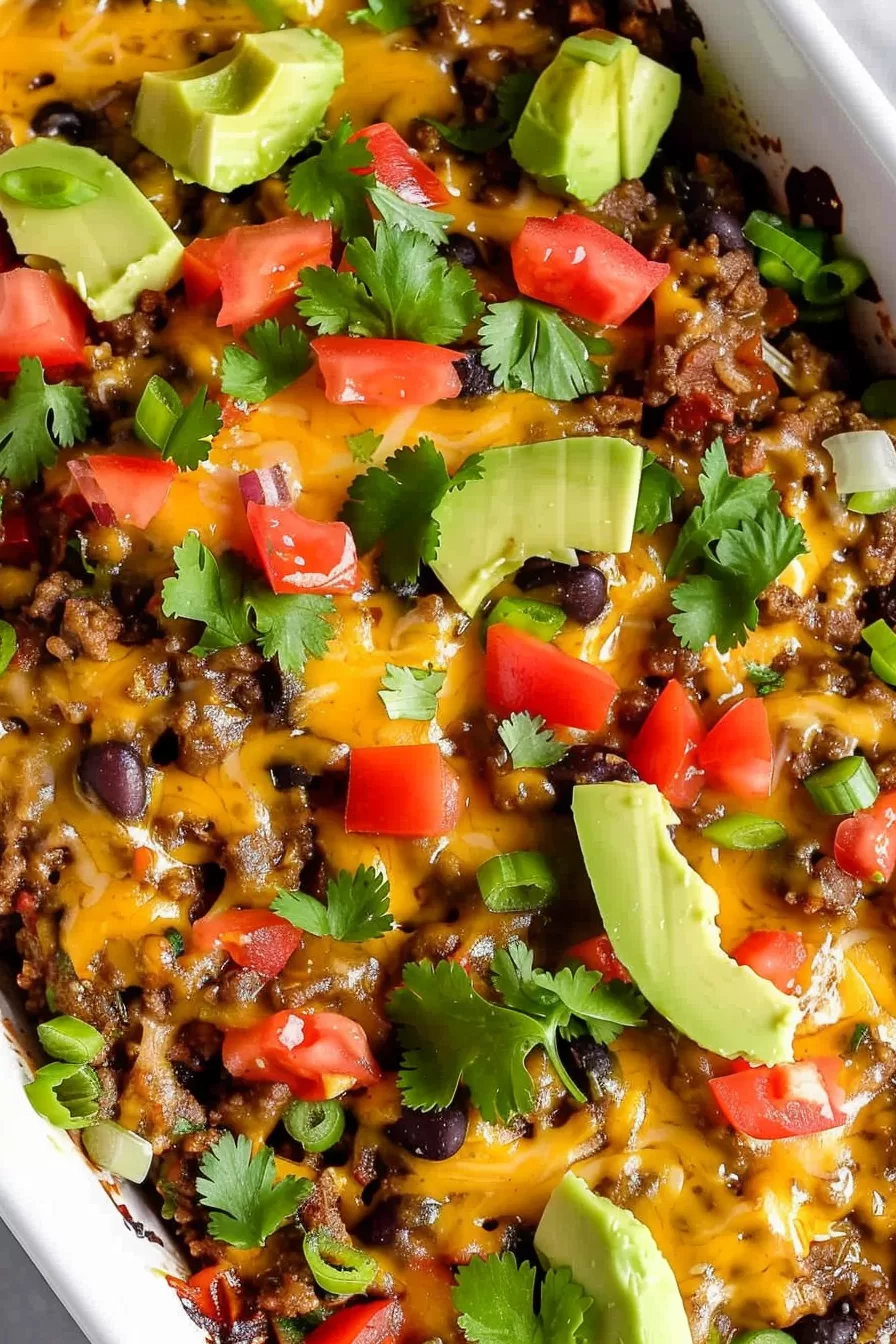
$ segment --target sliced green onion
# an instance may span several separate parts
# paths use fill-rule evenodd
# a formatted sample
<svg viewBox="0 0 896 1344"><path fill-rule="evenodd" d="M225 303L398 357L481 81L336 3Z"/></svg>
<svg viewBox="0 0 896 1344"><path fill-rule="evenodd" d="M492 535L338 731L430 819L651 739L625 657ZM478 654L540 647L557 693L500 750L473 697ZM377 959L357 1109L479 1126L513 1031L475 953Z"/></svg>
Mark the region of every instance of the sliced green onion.
<svg viewBox="0 0 896 1344"><path fill-rule="evenodd" d="M879 786L872 770L865 757L856 755L828 764L804 780L804 785L818 808L828 815L845 815L870 807L879 795Z"/></svg>
<svg viewBox="0 0 896 1344"><path fill-rule="evenodd" d="M174 928L165 929L164 935L168 942L175 957L181 957L185 950L185 941L183 936L180 931Z"/></svg>
<svg viewBox="0 0 896 1344"><path fill-rule="evenodd" d="M316 1101L293 1101L282 1117L284 1126L291 1137L303 1146L307 1152L324 1152L338 1142L345 1130L345 1115L342 1106L335 1100Z"/></svg>
<svg viewBox="0 0 896 1344"><path fill-rule="evenodd" d="M727 849L748 851L771 849L787 839L787 830L780 822L754 814L744 813L724 817L712 823L703 830L703 835L713 843Z"/></svg>
<svg viewBox="0 0 896 1344"><path fill-rule="evenodd" d="M631 47L630 40L619 35L596 29L591 37L577 35L565 39L561 45L561 51L566 55L577 60L604 65L611 65L625 48Z"/></svg>
<svg viewBox="0 0 896 1344"><path fill-rule="evenodd" d="M796 366L764 337L761 341L764 362L784 384L793 390L796 390Z"/></svg>
<svg viewBox="0 0 896 1344"><path fill-rule="evenodd" d="M566 617L561 608L555 605L520 597L501 597L489 613L484 626L485 631L494 624L506 624L530 634L546 642L551 641L564 625Z"/></svg>
<svg viewBox="0 0 896 1344"><path fill-rule="evenodd" d="M863 633L864 640L872 648L871 666L876 675L887 684L896 686L896 634L886 622L880 619L866 627Z"/></svg>
<svg viewBox="0 0 896 1344"><path fill-rule="evenodd" d="M17 638L15 629L10 623L0 620L0 674L6 671L17 649Z"/></svg>
<svg viewBox="0 0 896 1344"><path fill-rule="evenodd" d="M548 904L557 894L557 882L545 856L535 851L520 851L498 855L480 865L476 875L483 901L489 910L500 913L529 911L539 909Z"/></svg>
<svg viewBox="0 0 896 1344"><path fill-rule="evenodd" d="M801 306L799 312L799 322L803 324L817 325L830 324L844 320L846 315L845 305L841 302L825 305L812 305L806 304Z"/></svg>
<svg viewBox="0 0 896 1344"><path fill-rule="evenodd" d="M821 256L797 236L799 230L791 229L778 217L763 211L753 211L744 225L744 235L753 245L783 261L797 279L804 282L813 276L822 266Z"/></svg>
<svg viewBox="0 0 896 1344"><path fill-rule="evenodd" d="M39 167L35 166L3 173L0 177L0 191L14 200L34 208L51 210L68 208L86 203L100 196L100 188L70 172L50 167Z"/></svg>
<svg viewBox="0 0 896 1344"><path fill-rule="evenodd" d="M896 450L890 437L884 430L863 430L837 434L823 440L823 446L831 455L835 471L837 490L844 495L868 492L878 493L896 488Z"/></svg>
<svg viewBox="0 0 896 1344"><path fill-rule="evenodd" d="M770 1328L740 1332L734 1338L731 1344L793 1344L792 1336L776 1329Z"/></svg>
<svg viewBox="0 0 896 1344"><path fill-rule="evenodd" d="M802 286L791 269L785 262L771 252L760 251L757 261L757 268L761 277L770 285L781 289L790 294L799 294Z"/></svg>
<svg viewBox="0 0 896 1344"><path fill-rule="evenodd" d="M812 304L823 305L842 300L851 295L869 278L869 271L863 262L852 258L843 258L823 266L803 284L803 296Z"/></svg>
<svg viewBox="0 0 896 1344"><path fill-rule="evenodd" d="M136 410L134 426L137 437L149 446L160 450L164 449L183 410L183 403L176 392L166 380L154 374L146 384Z"/></svg>
<svg viewBox="0 0 896 1344"><path fill-rule="evenodd" d="M37 1029L41 1044L46 1053L54 1059L77 1065L90 1064L105 1048L104 1036L91 1025L73 1016L63 1015L39 1025Z"/></svg>
<svg viewBox="0 0 896 1344"><path fill-rule="evenodd" d="M871 384L866 390L861 400L862 408L867 415L875 419L887 419L896 417L896 379L884 379Z"/></svg>
<svg viewBox="0 0 896 1344"><path fill-rule="evenodd" d="M847 508L851 511L869 515L886 512L896 507L896 487L888 490L876 491L861 491L850 495L847 500Z"/></svg>
<svg viewBox="0 0 896 1344"><path fill-rule="evenodd" d="M374 1280L378 1271L377 1261L368 1254L320 1229L306 1233L303 1245L304 1254L310 1270L318 1286L325 1291L339 1295L349 1295L364 1292Z"/></svg>
<svg viewBox="0 0 896 1344"><path fill-rule="evenodd" d="M123 1179L139 1184L145 1180L149 1172L153 1156L153 1147L147 1140L111 1120L103 1120L83 1131L82 1143L88 1155L96 1165Z"/></svg>
<svg viewBox="0 0 896 1344"><path fill-rule="evenodd" d="M860 1048L870 1034L870 1026L866 1023L859 1023L855 1027L850 1039L849 1048L849 1052L854 1052Z"/></svg>
<svg viewBox="0 0 896 1344"><path fill-rule="evenodd" d="M37 1113L57 1127L68 1129L81 1129L91 1124L98 1114L98 1099L100 1095L100 1082L94 1070L84 1065L53 1063L38 1070L33 1081L24 1088L26 1096Z"/></svg>

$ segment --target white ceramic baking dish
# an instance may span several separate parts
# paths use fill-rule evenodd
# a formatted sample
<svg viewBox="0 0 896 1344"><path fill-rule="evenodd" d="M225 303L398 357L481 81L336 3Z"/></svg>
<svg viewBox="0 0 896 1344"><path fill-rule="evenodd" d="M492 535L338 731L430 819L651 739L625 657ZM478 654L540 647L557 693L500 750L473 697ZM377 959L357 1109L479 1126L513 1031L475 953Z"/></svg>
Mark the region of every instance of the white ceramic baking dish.
<svg viewBox="0 0 896 1344"><path fill-rule="evenodd" d="M896 216L896 113L813 0L690 0L705 27L710 65L704 63L710 104L700 118L705 126L725 128L730 143L755 160L778 189L792 166L804 170L818 164L832 176L844 204L847 248L867 261L892 311L896 312L896 268L891 261L893 220ZM30 1036L14 991L0 985L0 1002L7 1030L0 1039L0 1214L93 1344L202 1344L204 1335L185 1314L165 1275L186 1272L163 1225L137 1189L124 1188L92 1169L66 1135L46 1125L31 1110L21 1090L30 1075ZM882 362L894 353L885 311L864 303L863 326L872 333L873 356ZM880 0L881 23L896 28L890 0ZM729 85L724 91L712 71L724 71Z"/></svg>

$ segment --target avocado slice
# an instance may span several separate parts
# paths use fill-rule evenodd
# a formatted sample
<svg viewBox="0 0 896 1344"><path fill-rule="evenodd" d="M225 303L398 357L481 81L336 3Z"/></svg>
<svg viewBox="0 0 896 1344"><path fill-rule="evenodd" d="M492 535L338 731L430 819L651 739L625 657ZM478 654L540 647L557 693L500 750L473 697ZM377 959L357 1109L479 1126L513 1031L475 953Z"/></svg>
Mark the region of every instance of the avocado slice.
<svg viewBox="0 0 896 1344"><path fill-rule="evenodd" d="M306 146L321 122L334 90L343 80L343 51L336 41L314 28L292 28L242 36L232 49L186 70L145 73L135 109L134 137L168 163L178 178L222 193L255 182L280 169L287 159Z"/></svg>
<svg viewBox="0 0 896 1344"><path fill-rule="evenodd" d="M536 82L511 143L512 155L523 168L537 177L542 188L555 194L567 194L590 204L626 178L637 177L646 169L677 107L681 86L680 76L642 55L628 39L597 29L564 40L557 55Z"/></svg>
<svg viewBox="0 0 896 1344"><path fill-rule="evenodd" d="M631 545L643 454L641 447L621 438L591 436L490 449L482 455L482 477L446 494L433 515L441 533L434 571L461 607L471 616L500 580L515 572L532 555L577 564L576 550L624 553Z"/></svg>
<svg viewBox="0 0 896 1344"><path fill-rule="evenodd" d="M183 247L151 203L116 164L92 150L48 138L38 138L0 154L0 208L16 248L21 255L52 260L60 266L67 281L77 290L98 320L107 321L132 312L142 290L166 290L179 277ZM2 190L3 174L25 170L45 170L73 177L97 190L81 203L53 209L16 200Z"/></svg>
<svg viewBox="0 0 896 1344"><path fill-rule="evenodd" d="M667 828L678 824L678 816L654 785L613 782L574 788L573 814L580 845L604 925L615 952L651 1005L681 1032L702 1047L728 1058L743 1057L753 1063L770 1065L792 1061L794 1033L801 1014L797 1001L746 967L740 966L722 950L718 925L719 901L716 892L702 879L673 844Z"/></svg>
<svg viewBox="0 0 896 1344"><path fill-rule="evenodd" d="M631 1212L592 1192L581 1178L568 1171L552 1193L535 1233L535 1250L549 1268L566 1268L593 1301L584 1321L583 1337L591 1344L692 1344L692 1335L676 1279L648 1228L637 1220Z"/></svg>

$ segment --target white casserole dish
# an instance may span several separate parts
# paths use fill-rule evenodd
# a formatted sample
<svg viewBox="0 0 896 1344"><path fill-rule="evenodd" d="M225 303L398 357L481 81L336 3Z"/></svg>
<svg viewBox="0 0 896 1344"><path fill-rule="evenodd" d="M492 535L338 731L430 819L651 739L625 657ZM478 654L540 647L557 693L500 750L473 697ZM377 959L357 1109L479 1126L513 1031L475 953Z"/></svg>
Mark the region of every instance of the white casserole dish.
<svg viewBox="0 0 896 1344"><path fill-rule="evenodd" d="M712 106L702 110L702 125L726 127L729 144L757 162L778 189L792 166L806 170L817 164L831 174L844 205L847 249L865 259L892 311L896 312L896 267L891 264L892 219L896 216L896 112L813 0L690 0L705 26L712 70L725 71L729 91L710 79ZM0 1214L93 1344L201 1344L205 1335L187 1316L164 1276L187 1272L159 1219L134 1187L120 1190L115 1182L93 1171L67 1136L38 1119L27 1103L21 1086L30 1076L30 1035L14 989L0 983L0 1004L7 1029L0 1042ZM878 363L896 362L892 336L883 308L861 304L862 327L871 336L871 355ZM889 9L892 0L881 0L882 22ZM761 125L762 139L750 128Z"/></svg>

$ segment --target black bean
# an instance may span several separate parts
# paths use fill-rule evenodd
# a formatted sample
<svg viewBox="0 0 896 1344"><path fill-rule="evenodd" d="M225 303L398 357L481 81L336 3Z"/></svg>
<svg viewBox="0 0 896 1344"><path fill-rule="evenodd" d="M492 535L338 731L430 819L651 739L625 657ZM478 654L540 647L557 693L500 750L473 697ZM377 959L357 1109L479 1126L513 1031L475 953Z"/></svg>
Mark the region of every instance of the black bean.
<svg viewBox="0 0 896 1344"><path fill-rule="evenodd" d="M94 117L87 108L80 108L69 102L61 100L53 100L41 106L33 116L31 124L32 131L36 136L61 137L79 143L89 138L94 128Z"/></svg>
<svg viewBox="0 0 896 1344"><path fill-rule="evenodd" d="M787 1330L797 1344L854 1344L859 1332L859 1322L848 1301L842 1300L834 1304L827 1316L808 1315Z"/></svg>
<svg viewBox="0 0 896 1344"><path fill-rule="evenodd" d="M456 361L454 366L461 381L461 390L459 394L460 398L469 398L486 396L494 391L494 386L490 372L484 367L477 352L473 351L468 351Z"/></svg>
<svg viewBox="0 0 896 1344"><path fill-rule="evenodd" d="M560 599L562 607L567 616L583 625L591 623L598 618L607 605L607 583L603 572L597 567L585 565L569 569L560 582Z"/></svg>
<svg viewBox="0 0 896 1344"><path fill-rule="evenodd" d="M571 747L562 761L550 768L548 777L554 788L558 807L567 810L571 805L573 787L578 784L589 784L616 781L634 783L639 781L639 774L622 755L604 747L582 745Z"/></svg>
<svg viewBox="0 0 896 1344"><path fill-rule="evenodd" d="M585 1092L594 1097L600 1095L605 1085L612 1076L613 1062L608 1046L597 1043L589 1036L584 1035L567 1042L561 1041L560 1048L561 1057L573 1078Z"/></svg>
<svg viewBox="0 0 896 1344"><path fill-rule="evenodd" d="M401 1118L386 1129L389 1138L416 1156L432 1161L443 1161L456 1154L465 1141L468 1122L466 1108L456 1102L445 1109L427 1112L402 1107Z"/></svg>
<svg viewBox="0 0 896 1344"><path fill-rule="evenodd" d="M366 1244L374 1246L388 1246L395 1242L402 1227L400 1216L402 1202L400 1196L394 1196L380 1202L364 1220L359 1229L359 1235Z"/></svg>
<svg viewBox="0 0 896 1344"><path fill-rule="evenodd" d="M110 741L89 746L82 754L78 768L78 777L83 788L118 818L132 820L140 818L145 812L148 799L146 775L140 756L132 746L124 742Z"/></svg>
<svg viewBox="0 0 896 1344"><path fill-rule="evenodd" d="M278 665L271 661L267 661L257 670L256 679L262 692L262 699L265 710L268 714L275 714L282 711L285 707L286 701L286 691L284 685L283 678Z"/></svg>
<svg viewBox="0 0 896 1344"><path fill-rule="evenodd" d="M520 590L525 592L537 588L561 582L569 572L571 566L541 557L530 557L517 572L514 579L515 584Z"/></svg>
<svg viewBox="0 0 896 1344"><path fill-rule="evenodd" d="M689 227L698 239L703 240L713 233L718 237L721 253L725 253L746 248L747 244L740 223L730 211L717 207L701 206L690 213L688 217Z"/></svg>
<svg viewBox="0 0 896 1344"><path fill-rule="evenodd" d="M307 786L311 781L312 777L309 772L300 766L292 764L275 764L270 767L271 778L275 788L279 791L287 791Z"/></svg>
<svg viewBox="0 0 896 1344"><path fill-rule="evenodd" d="M866 619L871 620L879 616L891 625L896 623L896 581L886 586L868 589L864 596Z"/></svg>
<svg viewBox="0 0 896 1344"><path fill-rule="evenodd" d="M447 259L466 267L473 267L481 264L481 258L477 247L472 239L462 234L451 234L440 250Z"/></svg>

